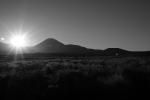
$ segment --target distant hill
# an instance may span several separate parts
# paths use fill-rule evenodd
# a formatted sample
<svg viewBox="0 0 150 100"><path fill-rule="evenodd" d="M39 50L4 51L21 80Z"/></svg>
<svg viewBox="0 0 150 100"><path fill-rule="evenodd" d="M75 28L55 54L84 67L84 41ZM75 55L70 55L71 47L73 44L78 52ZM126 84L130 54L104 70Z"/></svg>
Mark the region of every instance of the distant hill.
<svg viewBox="0 0 150 100"><path fill-rule="evenodd" d="M81 46L70 44L65 45L65 44L62 43L57 40L52 38L49 38L47 39L33 47L34 51L40 53L53 53L58 54L56 53L61 54L80 54L87 53L90 51L86 48Z"/></svg>
<svg viewBox="0 0 150 100"><path fill-rule="evenodd" d="M33 47L33 49L36 51L34 52L39 52L42 53L40 52L45 53L57 53L61 52L64 47L64 44L60 42L55 39L51 38L49 38L47 39Z"/></svg>
<svg viewBox="0 0 150 100"><path fill-rule="evenodd" d="M105 50L104 49L104 54L107 55L117 56L120 55L128 55L130 52L129 51L118 48L109 48Z"/></svg>
<svg viewBox="0 0 150 100"><path fill-rule="evenodd" d="M10 52L10 46L7 44L0 42L0 54L8 54L6 53Z"/></svg>
<svg viewBox="0 0 150 100"><path fill-rule="evenodd" d="M118 48L109 48L104 50L100 50L92 49L84 47L78 45L70 44L64 44L57 40L52 38L49 38L36 45L32 47L28 47L22 51L23 53L28 54L56 54L60 55L58 54L69 55L88 55L93 56L91 55L107 56L126 56L130 55L137 56L150 56L150 51L141 52L135 51L129 51ZM0 41L0 54L8 54L9 51L10 55L12 52L12 54L16 51L12 51L10 52L10 46L8 44L2 43Z"/></svg>

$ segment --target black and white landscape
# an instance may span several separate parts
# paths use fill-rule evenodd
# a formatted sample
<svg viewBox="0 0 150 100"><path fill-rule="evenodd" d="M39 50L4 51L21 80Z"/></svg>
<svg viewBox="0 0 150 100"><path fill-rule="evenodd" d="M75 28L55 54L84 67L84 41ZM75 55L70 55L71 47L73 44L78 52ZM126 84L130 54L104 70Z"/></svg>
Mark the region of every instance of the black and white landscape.
<svg viewBox="0 0 150 100"><path fill-rule="evenodd" d="M12 52L8 55L4 53L9 50L6 44L1 44L1 51L5 51L1 53L0 66L0 85L1 91L0 89L1 98L9 99L13 98L18 99L59 99L59 97L66 99L76 99L80 98L85 99L108 99L112 98L121 99L127 99L134 98L138 97L143 98L143 92L145 97L146 95L147 97L150 84L150 68L149 70L150 62L150 55L149 51L145 52L132 52L117 48L111 48L104 50L99 50L89 49L77 45L69 44L71 45L66 45L54 39L49 38L44 41L33 47L28 48L28 52L24 51L23 57L21 53L16 55Z"/></svg>
<svg viewBox="0 0 150 100"><path fill-rule="evenodd" d="M0 0L0 100L31 100L55 100L59 99L70 100L89 100L87 99L96 100L122 100L143 99L141 100L149 99L150 83L150 45L149 47L150 39L150 5L149 1L143 0Z"/></svg>

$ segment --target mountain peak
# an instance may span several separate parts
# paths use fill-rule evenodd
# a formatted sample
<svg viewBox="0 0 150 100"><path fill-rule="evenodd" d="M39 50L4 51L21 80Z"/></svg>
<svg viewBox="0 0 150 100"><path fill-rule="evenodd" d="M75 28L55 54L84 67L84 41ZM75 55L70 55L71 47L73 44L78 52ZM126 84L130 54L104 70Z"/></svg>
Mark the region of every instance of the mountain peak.
<svg viewBox="0 0 150 100"><path fill-rule="evenodd" d="M36 47L45 48L56 48L64 46L64 44L53 38L47 38L47 39L38 44Z"/></svg>
<svg viewBox="0 0 150 100"><path fill-rule="evenodd" d="M53 38L48 38L42 42L51 43L57 43L64 44L59 41Z"/></svg>

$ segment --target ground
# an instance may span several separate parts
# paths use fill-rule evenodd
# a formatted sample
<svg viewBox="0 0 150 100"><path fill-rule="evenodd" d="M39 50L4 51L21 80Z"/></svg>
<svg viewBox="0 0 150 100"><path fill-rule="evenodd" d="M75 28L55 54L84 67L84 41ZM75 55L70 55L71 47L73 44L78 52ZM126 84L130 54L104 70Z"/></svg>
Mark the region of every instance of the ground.
<svg viewBox="0 0 150 100"><path fill-rule="evenodd" d="M122 99L139 98L143 99L144 97L148 97L148 92L150 88L150 57L119 57L113 56L115 57L109 56L105 57L99 56L89 57L81 56L83 57L60 56L62 57L56 56L42 56L38 57L28 56L23 59L13 59L9 58L1 57L0 68L0 98L5 100L14 98L15 99L26 99L24 100L30 99L35 100L40 99L44 100L45 99L52 98L56 99L60 98L69 99L80 99L78 98L87 99L103 99L101 98L108 99L113 98L118 99Z"/></svg>

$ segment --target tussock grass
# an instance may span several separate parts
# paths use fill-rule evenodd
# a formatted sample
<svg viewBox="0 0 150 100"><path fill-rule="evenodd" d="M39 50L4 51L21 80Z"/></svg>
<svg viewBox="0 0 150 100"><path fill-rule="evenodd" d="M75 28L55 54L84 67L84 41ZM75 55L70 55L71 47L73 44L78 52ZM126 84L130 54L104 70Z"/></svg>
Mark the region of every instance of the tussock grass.
<svg viewBox="0 0 150 100"><path fill-rule="evenodd" d="M150 87L150 58L130 57L114 58L116 57L104 59L96 57L97 58L77 58L79 59L73 58L62 57L58 58L42 60L34 60L11 62L6 62L0 63L0 82L1 94L6 97L11 97L17 98L21 97L28 98L45 98L51 96L57 97L56 94L62 96L73 95L74 91L78 91L78 95L84 91L85 93L89 94L93 91L98 91L101 93L109 93L111 91L120 91L116 93L124 92L128 91L128 93L132 92L136 92L137 88L140 92L140 90L149 89Z"/></svg>

